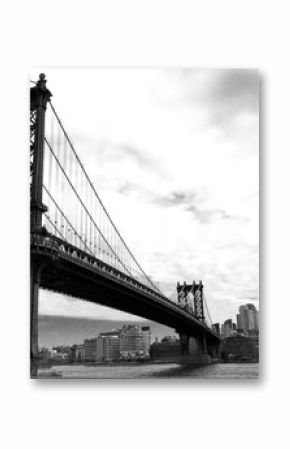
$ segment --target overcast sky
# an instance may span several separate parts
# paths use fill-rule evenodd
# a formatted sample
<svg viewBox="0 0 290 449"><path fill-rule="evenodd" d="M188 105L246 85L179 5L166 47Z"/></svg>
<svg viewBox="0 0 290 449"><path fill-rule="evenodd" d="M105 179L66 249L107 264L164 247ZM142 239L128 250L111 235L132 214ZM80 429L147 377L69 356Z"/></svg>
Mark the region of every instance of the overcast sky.
<svg viewBox="0 0 290 449"><path fill-rule="evenodd" d="M53 94L52 100L96 188L125 240L146 272L158 281L163 292L169 296L174 293L177 281L202 280L213 321L222 321L230 317L235 318L239 305L251 301L258 307L258 225L259 105L258 74L255 70L170 69L166 70L146 69L70 69L56 70L42 69L32 71L31 78L36 80L40 71L46 72L49 88ZM42 292L40 298L40 313L47 314L95 317L117 319L129 319L127 314L47 292Z"/></svg>

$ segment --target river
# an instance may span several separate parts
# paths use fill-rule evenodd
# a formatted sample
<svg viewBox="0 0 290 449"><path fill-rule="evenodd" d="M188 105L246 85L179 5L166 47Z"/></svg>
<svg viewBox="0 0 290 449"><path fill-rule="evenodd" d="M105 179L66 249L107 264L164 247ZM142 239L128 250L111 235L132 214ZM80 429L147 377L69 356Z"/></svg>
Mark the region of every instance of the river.
<svg viewBox="0 0 290 449"><path fill-rule="evenodd" d="M54 366L48 369L39 369L39 378L51 378L54 373L60 377L75 379L79 378L84 379L117 379L150 378L186 378L209 379L257 379L259 375L259 365L256 363L246 364L248 363L228 363L224 364L220 363L199 367L187 365L180 365L176 363L165 363L167 364L149 363L151 364L117 365L101 365L97 366L75 365L60 365Z"/></svg>

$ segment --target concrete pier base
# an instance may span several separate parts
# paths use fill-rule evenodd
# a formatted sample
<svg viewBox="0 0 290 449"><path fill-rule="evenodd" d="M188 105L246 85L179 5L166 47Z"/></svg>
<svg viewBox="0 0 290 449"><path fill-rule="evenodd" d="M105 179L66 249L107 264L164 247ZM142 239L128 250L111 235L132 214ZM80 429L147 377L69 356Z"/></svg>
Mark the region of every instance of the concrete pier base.
<svg viewBox="0 0 290 449"><path fill-rule="evenodd" d="M216 360L216 356L217 352L215 348L208 347L205 334L203 334L199 337L193 337L180 333L181 351L181 355L175 360L179 363L202 365L209 364Z"/></svg>

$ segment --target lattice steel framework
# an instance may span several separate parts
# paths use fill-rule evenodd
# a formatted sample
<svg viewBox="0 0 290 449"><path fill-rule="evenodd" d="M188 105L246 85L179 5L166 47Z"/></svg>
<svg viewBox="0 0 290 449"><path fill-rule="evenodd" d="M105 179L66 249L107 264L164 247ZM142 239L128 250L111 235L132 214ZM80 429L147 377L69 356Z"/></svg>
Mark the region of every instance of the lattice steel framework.
<svg viewBox="0 0 290 449"><path fill-rule="evenodd" d="M195 317L202 321L206 320L204 314L203 293L203 285L201 280L197 285L194 280L192 284L186 284L186 281L182 286L178 281L177 286L177 298L178 304L185 309L193 313Z"/></svg>
<svg viewBox="0 0 290 449"><path fill-rule="evenodd" d="M30 89L30 187L31 209L31 228L35 231L40 229L42 225L42 215L47 209L42 202L43 163L44 159L44 153L43 155L44 145L45 123L45 112L47 103L51 97L51 93L46 87L45 74L40 74L39 79L35 86Z"/></svg>

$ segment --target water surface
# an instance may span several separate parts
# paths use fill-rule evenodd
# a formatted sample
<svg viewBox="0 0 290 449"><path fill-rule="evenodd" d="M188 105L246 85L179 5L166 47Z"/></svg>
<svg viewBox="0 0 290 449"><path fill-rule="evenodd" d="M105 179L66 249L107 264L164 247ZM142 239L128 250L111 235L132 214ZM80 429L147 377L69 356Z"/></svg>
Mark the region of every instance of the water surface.
<svg viewBox="0 0 290 449"><path fill-rule="evenodd" d="M244 363L240 364L215 364L199 367L174 363L158 364L120 365L102 365L96 366L74 365L58 365L48 369L40 369L39 372L40 377L51 377L52 372L58 374L65 378L90 378L103 379L150 378L172 378L176 377L180 378L217 379L255 379L259 377L258 364L248 364Z"/></svg>

